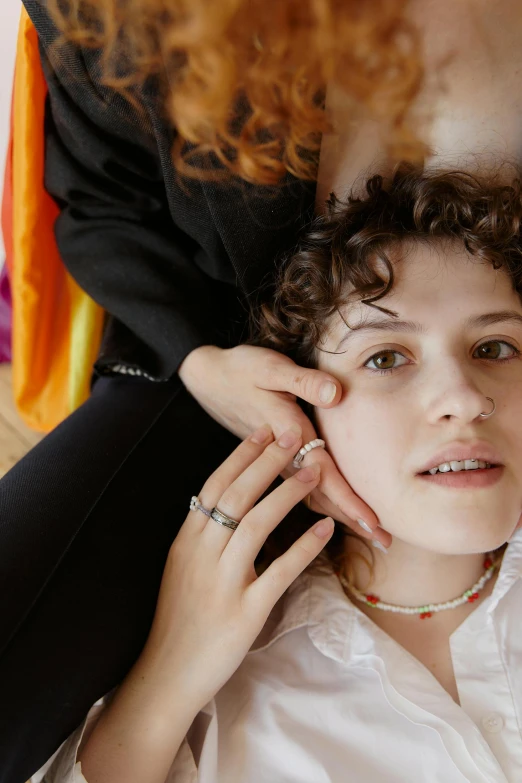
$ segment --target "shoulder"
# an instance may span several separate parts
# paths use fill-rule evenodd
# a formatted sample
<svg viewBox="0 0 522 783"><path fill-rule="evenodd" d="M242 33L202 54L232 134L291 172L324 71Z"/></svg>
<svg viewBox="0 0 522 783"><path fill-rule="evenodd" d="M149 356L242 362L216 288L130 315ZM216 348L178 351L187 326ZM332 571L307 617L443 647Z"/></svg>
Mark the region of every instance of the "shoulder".
<svg viewBox="0 0 522 783"><path fill-rule="evenodd" d="M52 104L63 114L77 109L98 127L109 132L122 139L131 139L135 142L141 130L144 141L151 143L153 123L150 112L160 115L159 92L155 83L151 80L132 92L132 101L125 97L120 90L106 84L102 73L100 49L79 46L62 39L61 34L47 7L46 0L23 0L25 8L38 36L41 61Z"/></svg>

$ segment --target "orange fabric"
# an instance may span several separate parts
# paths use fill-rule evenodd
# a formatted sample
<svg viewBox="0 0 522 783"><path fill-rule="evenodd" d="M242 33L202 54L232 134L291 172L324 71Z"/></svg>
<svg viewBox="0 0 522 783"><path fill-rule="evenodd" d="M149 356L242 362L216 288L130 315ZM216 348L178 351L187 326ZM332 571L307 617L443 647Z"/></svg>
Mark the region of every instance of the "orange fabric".
<svg viewBox="0 0 522 783"><path fill-rule="evenodd" d="M10 244L9 267L13 300L13 384L15 400L19 413L29 426L39 431L49 432L89 396L89 386L92 369L100 343L104 317L103 310L84 293L69 275L60 258L52 229L59 210L44 188L44 114L47 89L40 63L37 34L27 13L23 8L19 30L13 99L11 159L8 163L4 207L6 222L11 217L11 233L7 225L8 240Z"/></svg>

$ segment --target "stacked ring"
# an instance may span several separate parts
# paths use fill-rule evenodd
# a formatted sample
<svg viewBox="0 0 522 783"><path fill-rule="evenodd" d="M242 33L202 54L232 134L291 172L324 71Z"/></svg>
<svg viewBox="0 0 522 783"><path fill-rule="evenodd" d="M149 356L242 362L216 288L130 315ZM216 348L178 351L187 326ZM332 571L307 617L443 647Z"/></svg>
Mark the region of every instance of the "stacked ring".
<svg viewBox="0 0 522 783"><path fill-rule="evenodd" d="M235 531L239 525L239 523L221 512L216 506L211 510L206 509L201 503L199 497L192 495L190 503L190 510L193 511L199 510L207 516L219 524Z"/></svg>
<svg viewBox="0 0 522 783"><path fill-rule="evenodd" d="M219 524L232 530L236 530L239 525L239 523L221 512L217 507L214 507L210 515L213 520Z"/></svg>

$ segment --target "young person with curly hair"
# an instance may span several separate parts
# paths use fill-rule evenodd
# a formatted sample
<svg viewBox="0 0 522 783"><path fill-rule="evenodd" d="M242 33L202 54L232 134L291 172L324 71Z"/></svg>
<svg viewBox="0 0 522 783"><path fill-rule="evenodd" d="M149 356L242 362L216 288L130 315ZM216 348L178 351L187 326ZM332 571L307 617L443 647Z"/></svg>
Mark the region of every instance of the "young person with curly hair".
<svg viewBox="0 0 522 783"><path fill-rule="evenodd" d="M522 704L520 603L522 564L522 269L522 186L492 184L462 173L426 174L402 167L387 186L379 176L369 180L365 197L330 201L328 215L317 219L299 248L282 267L272 302L259 309L253 343L286 352L304 366L334 373L343 387L339 405L310 412L318 432L341 473L393 537L390 549L370 549L364 539L328 517L315 521L302 503L319 483L321 443L306 451L297 473L284 481L276 478L302 450L302 432L296 427L277 437L266 424L244 440L204 483L169 553L151 631L139 658L121 685L96 705L48 766L45 782L147 783L299 781L423 782L514 783L519 778L522 743L518 725Z"/></svg>
<svg viewBox="0 0 522 783"><path fill-rule="evenodd" d="M201 484L245 436L266 422L276 437L298 425L305 445L319 434L298 401L329 410L341 403L342 384L331 371L305 367L272 347L246 344L249 311L257 306L258 293L332 189L342 193L376 157L421 159L430 147L453 153L459 138L467 151L487 148L509 130L513 144L502 152L516 155L519 36L512 0L455 4L425 0L282 0L272 3L244 0L23 0L40 37L42 62L49 90L45 122L45 186L61 208L55 231L62 259L73 277L110 315L95 371L91 398L0 481L0 585L9 599L0 608L0 783L23 783L74 730L94 701L121 682L138 657L149 632L165 560L185 513L185 487ZM392 540L369 505L349 485L328 451L315 449L322 476L306 502L382 547ZM377 125L382 146L373 145Z"/></svg>

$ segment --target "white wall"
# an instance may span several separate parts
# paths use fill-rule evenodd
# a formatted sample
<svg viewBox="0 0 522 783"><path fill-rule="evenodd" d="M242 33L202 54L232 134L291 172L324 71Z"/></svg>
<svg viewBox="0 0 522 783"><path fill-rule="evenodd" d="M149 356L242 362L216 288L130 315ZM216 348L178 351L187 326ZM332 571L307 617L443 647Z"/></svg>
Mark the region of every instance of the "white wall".
<svg viewBox="0 0 522 783"><path fill-rule="evenodd" d="M21 0L0 0L0 184L3 183L3 177L8 134L12 84L17 33L21 7ZM0 234L0 268L4 259L4 253Z"/></svg>

